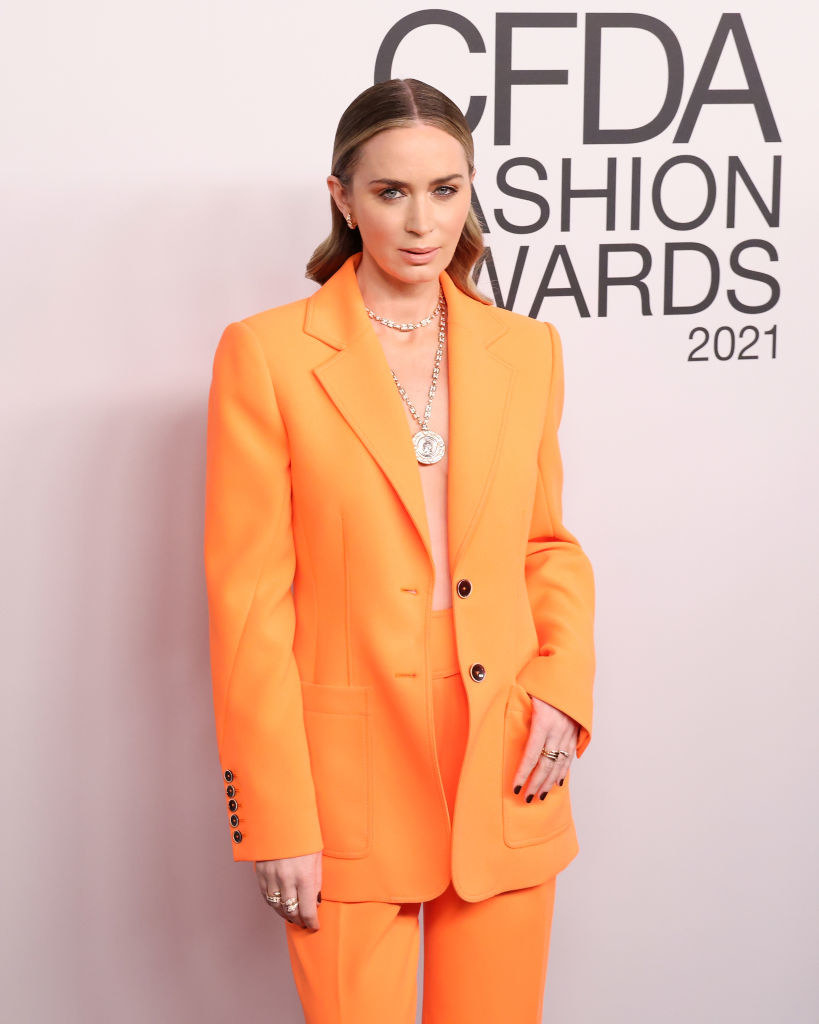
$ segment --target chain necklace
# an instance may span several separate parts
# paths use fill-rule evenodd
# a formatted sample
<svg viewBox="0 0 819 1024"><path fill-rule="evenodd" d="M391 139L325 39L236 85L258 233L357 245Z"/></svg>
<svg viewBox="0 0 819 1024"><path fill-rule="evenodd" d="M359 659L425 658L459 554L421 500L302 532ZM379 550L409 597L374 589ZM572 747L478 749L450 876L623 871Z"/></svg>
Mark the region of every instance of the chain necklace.
<svg viewBox="0 0 819 1024"><path fill-rule="evenodd" d="M438 432L427 429L431 408L431 404L436 390L446 334L446 304L441 293L436 311L440 308L439 333L435 362L432 373L432 379L423 420L419 419L415 408L393 370L391 372L400 393L421 428L412 437L417 460L421 464L436 463L442 459L447 448L443 438Z"/></svg>

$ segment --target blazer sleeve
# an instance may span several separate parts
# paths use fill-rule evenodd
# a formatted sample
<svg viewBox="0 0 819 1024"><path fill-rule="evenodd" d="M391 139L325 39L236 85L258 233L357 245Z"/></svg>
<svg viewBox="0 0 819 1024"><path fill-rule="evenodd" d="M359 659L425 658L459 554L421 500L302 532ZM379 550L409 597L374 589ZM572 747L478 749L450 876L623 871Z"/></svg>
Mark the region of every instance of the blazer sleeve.
<svg viewBox="0 0 819 1024"><path fill-rule="evenodd" d="M279 859L319 851L323 847L303 718L301 684L293 652L295 611L291 588L295 570L295 550L292 533L290 463L287 435L261 345L249 325L240 321L227 325L216 348L208 400L204 547L212 684L218 748L228 804L227 821L235 861ZM237 808L230 811L231 785Z"/></svg>
<svg viewBox="0 0 819 1024"><path fill-rule="evenodd" d="M526 582L538 639L539 653L518 674L517 681L528 693L550 703L580 724L576 756L580 757L591 741L595 655L593 638L595 586L591 563L575 536L564 526L562 519L563 466L558 439L564 396L564 375L561 339L557 330L546 322L551 344L551 379L544 426L539 449L536 491L525 560Z"/></svg>

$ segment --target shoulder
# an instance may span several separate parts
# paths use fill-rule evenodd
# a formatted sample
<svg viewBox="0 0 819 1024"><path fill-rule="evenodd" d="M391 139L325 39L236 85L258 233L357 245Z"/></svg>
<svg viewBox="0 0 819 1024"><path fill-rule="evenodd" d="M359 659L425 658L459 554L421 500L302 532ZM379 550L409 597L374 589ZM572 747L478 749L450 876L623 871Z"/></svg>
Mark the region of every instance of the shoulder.
<svg viewBox="0 0 819 1024"><path fill-rule="evenodd" d="M540 320L525 314L493 304L484 303L470 296L470 304L479 316L489 318L498 325L500 329L541 346L545 343L549 347L552 335L557 333L555 326L548 321Z"/></svg>
<svg viewBox="0 0 819 1024"><path fill-rule="evenodd" d="M304 297L237 318L224 327L217 350L229 350L248 359L258 359L260 354L270 369L275 363L281 363L283 357L290 357L300 348L295 343L297 339L302 338L308 299Z"/></svg>
<svg viewBox="0 0 819 1024"><path fill-rule="evenodd" d="M555 352L561 348L561 339L557 328L551 321L539 319L501 307L483 305L486 315L490 315L505 334L509 351L513 352L522 365L528 365L539 368L545 361L546 365L551 365Z"/></svg>
<svg viewBox="0 0 819 1024"><path fill-rule="evenodd" d="M301 330L303 326L309 297L304 297L262 310L244 317L241 322L247 327L262 341L273 338L283 330L291 331Z"/></svg>
<svg viewBox="0 0 819 1024"><path fill-rule="evenodd" d="M501 324L505 329L531 339L542 344L545 339L548 343L553 325L546 321L539 320L522 313L496 306L489 307L491 308Z"/></svg>

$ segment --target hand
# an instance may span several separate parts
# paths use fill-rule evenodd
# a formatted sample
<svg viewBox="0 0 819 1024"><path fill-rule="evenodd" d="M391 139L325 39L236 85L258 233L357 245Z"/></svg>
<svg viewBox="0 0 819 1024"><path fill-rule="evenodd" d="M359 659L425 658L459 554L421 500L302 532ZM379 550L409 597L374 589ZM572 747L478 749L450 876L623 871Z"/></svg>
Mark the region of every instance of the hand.
<svg viewBox="0 0 819 1024"><path fill-rule="evenodd" d="M530 803L533 796L547 793L553 784L562 784L575 755L580 726L574 719L541 699L530 695L532 702L532 717L529 737L516 774L513 780L515 791L522 787L531 773L531 779L522 799L528 798ZM550 750L566 750L569 756L560 755L553 761L540 753L544 747Z"/></svg>
<svg viewBox="0 0 819 1024"><path fill-rule="evenodd" d="M314 931L319 929L317 906L317 895L321 887L322 851L294 857L255 862L254 867L262 895L267 905L288 922ZM287 913L283 902L293 896L297 896L299 903L295 913ZM281 904L272 904L267 901L266 896L281 892Z"/></svg>

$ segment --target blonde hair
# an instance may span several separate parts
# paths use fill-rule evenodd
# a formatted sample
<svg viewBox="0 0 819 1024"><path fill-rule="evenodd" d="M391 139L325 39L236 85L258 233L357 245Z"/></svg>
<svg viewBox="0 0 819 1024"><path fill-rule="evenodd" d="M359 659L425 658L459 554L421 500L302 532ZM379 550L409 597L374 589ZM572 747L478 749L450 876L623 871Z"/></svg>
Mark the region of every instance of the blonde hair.
<svg viewBox="0 0 819 1024"><path fill-rule="evenodd" d="M461 143L466 157L470 176L474 169L474 144L468 124L458 106L437 88L414 78L388 80L371 86L358 95L342 114L335 135L332 158L332 173L348 188L359 159L362 145L381 131L420 124L432 125L447 132ZM362 239L358 228L350 229L331 196L331 232L315 249L306 266L306 277L321 284L330 278L352 254L362 250ZM492 301L476 288L471 273L477 261L484 253L483 232L471 204L461 236L446 271L459 289L478 301L492 305Z"/></svg>

